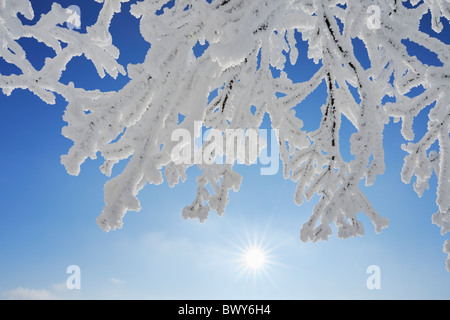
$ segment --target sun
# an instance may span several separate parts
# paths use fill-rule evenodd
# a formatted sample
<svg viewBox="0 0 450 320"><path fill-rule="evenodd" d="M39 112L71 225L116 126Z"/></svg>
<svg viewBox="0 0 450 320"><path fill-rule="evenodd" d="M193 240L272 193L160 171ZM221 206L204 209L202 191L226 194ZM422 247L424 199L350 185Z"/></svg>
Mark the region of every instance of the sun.
<svg viewBox="0 0 450 320"><path fill-rule="evenodd" d="M254 269L252 270L264 268L266 264L267 260L267 254L262 249L258 248L250 248L244 252L244 258L246 266L249 269Z"/></svg>
<svg viewBox="0 0 450 320"><path fill-rule="evenodd" d="M225 238L231 246L227 251L230 255L230 266L229 270L232 275L234 280L230 282L230 286L237 284L245 286L246 290L252 290L252 295L258 295L257 288L264 288L268 285L278 291L279 289L272 276L279 276L279 269L285 266L280 260L279 249L287 242L281 242L276 238L267 239L266 237L270 224L268 224L264 230L259 229L255 226L253 232L249 231L244 223L242 232L236 233L236 242L232 241L228 238Z"/></svg>
<svg viewBox="0 0 450 320"><path fill-rule="evenodd" d="M283 265L278 261L279 255L275 252L284 244L272 239L267 239L266 236L269 225L263 230L258 230L255 225L253 232L249 231L245 224L242 224L243 230L236 234L237 241L232 241L228 238L225 238L230 245L228 252L231 258L229 261L233 266L229 270L236 274L236 279L243 279L246 281L251 280L255 283L267 280L272 281L272 274L277 271L278 267Z"/></svg>
<svg viewBox="0 0 450 320"><path fill-rule="evenodd" d="M267 274L267 272L273 262L273 256L269 253L271 253L271 248L261 242L253 241L255 242L249 242L241 247L240 248L239 259L239 263L242 273L252 274L254 275L263 274Z"/></svg>

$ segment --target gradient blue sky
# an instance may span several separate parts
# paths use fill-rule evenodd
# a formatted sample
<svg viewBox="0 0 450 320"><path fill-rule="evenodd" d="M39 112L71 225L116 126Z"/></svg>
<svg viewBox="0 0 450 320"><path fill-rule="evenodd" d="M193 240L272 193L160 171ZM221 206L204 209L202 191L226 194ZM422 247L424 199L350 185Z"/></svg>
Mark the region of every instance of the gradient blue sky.
<svg viewBox="0 0 450 320"><path fill-rule="evenodd" d="M45 297L77 299L426 299L450 299L450 274L445 269L445 254L441 251L444 240L438 227L431 223L431 215L438 210L435 203L436 177L431 178L430 188L420 199L411 186L401 183L400 174L405 153L400 146L405 142L400 133L400 124L391 123L385 127L386 172L369 188L363 187L365 192L381 215L390 218L390 226L377 236L367 216L359 215L366 229L365 237L341 240L334 233L328 242L302 244L299 238L299 230L309 217L317 197L299 207L292 202L296 184L283 179L281 172L273 176L260 176L260 166L238 166L236 170L244 176L240 191L230 193L230 202L222 218L213 213L205 223L182 219L181 210L195 198L197 169L190 168L188 180L172 189L165 184L157 187L147 185L139 195L142 211L126 215L123 229L107 233L100 230L95 221L103 206L103 185L108 179L99 172L102 159L86 161L78 177L67 175L59 157L70 148L71 142L61 135L65 100L59 95L55 105L49 106L27 90L15 90L9 98L0 93L0 199L0 299ZM121 51L119 63L141 63L149 46L138 33L139 21L128 13L130 2L122 6L122 12L114 17L111 27L113 42ZM75 86L89 89L118 90L128 81L126 76L99 78L92 63L81 56L70 62L61 79L63 83L74 82ZM94 22L102 5L92 1L36 1L31 1L37 18L24 23L32 24L56 2L65 7L75 4L81 7L82 31ZM326 87L322 85L296 108L297 115L304 120L306 130L316 129L321 116L320 107L325 99ZM241 249L256 241L270 250L270 262L263 272L248 272L239 260ZM55 53L32 39L22 39L20 43L26 51L28 59L38 69L43 66L45 58ZM288 76L297 81L303 81L309 78L317 67L311 60L300 66L287 65ZM81 268L81 290L68 290L65 285L67 277L66 268L74 264ZM367 269L371 264L381 267L381 290L370 290L366 287ZM413 44L405 42L410 52L429 64L439 64L434 55ZM341 140L344 159L350 159L347 141L353 131L349 122L343 121ZM425 133L428 107L414 124L417 140ZM0 74L5 75L16 73L17 69L0 58ZM355 46L363 67L370 65L357 40ZM444 21L445 30L439 37L448 44L450 40L450 25ZM305 62L307 44L299 41L300 61ZM430 32L430 15L423 19L423 31ZM112 173L117 174L124 167L121 163Z"/></svg>

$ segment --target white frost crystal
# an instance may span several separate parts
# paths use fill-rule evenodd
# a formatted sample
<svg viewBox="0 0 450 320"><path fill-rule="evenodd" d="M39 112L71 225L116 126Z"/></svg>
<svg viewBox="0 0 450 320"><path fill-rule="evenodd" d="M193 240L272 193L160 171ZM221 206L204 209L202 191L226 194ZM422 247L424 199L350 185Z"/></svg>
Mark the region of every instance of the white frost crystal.
<svg viewBox="0 0 450 320"><path fill-rule="evenodd" d="M365 234L357 214L363 212L371 219L377 232L388 226L388 219L381 217L359 188L361 180L370 186L385 169L382 131L391 118L402 121L402 134L409 142L402 147L407 152L401 178L407 184L415 176L414 189L421 197L434 171L438 179L437 196L438 211L433 216L433 222L441 227L443 235L450 230L450 89L450 50L443 42L418 30L422 17L430 12L432 31L442 32L442 19L450 20L450 4L448 0L410 0L410 10L399 0L350 1L346 0L216 0L212 1L176 0L174 6L160 15L154 14L167 2L159 0L140 1L131 6L131 13L140 20L140 33L151 46L143 63L124 67L117 62L119 51L113 44L109 30L110 22L126 0L95 0L103 4L96 23L83 33L64 27L69 13L57 3L34 26L22 25L18 13L31 20L34 15L29 0L0 0L0 57L21 69L21 75L0 76L0 87L7 96L17 88L29 89L48 104L55 104L55 92L69 101L63 118L68 124L61 133L75 143L61 160L68 173L78 176L82 162L99 154L106 160L100 170L109 177L115 163L130 158L122 173L105 184L105 208L97 220L102 230L121 228L124 214L129 210L140 210L137 194L147 184L161 184L166 179L170 186L186 179L187 164L174 164L170 155L175 143L169 139L175 129L186 129L195 137L194 121L202 121L205 126L223 131L230 129L259 129L265 114L269 114L273 129L277 129L284 177L297 183L294 200L298 204L318 193L320 198L309 220L302 226L300 238L304 241L326 240L332 231L330 224L337 225L339 237L346 238ZM202 172L198 179L197 198L183 210L183 217L205 220L211 209L222 215L229 200L229 190L239 190L241 179L230 164L197 165ZM91 60L100 76L125 74L131 79L120 91L114 92L89 91L60 83L61 73L73 58L82 55ZM328 94L319 128L308 133L292 110L322 83L326 84ZM308 56L322 66L307 82L295 83L287 77L283 67L287 61L300 64L295 31L308 43ZM34 38L52 48L57 55L47 59L42 70L35 70L17 40L23 37ZM408 53L401 41L408 39L435 53L443 66L430 66ZM345 162L339 150L342 115L350 120L356 131L350 138L353 159ZM430 105L428 130L422 139L414 143L413 121L421 110ZM355 37L364 42L371 66L364 69L355 55L352 41ZM380 9L379 29L369 28L367 23L368 8L374 5ZM192 53L196 42L210 45L198 59ZM405 94L420 84L425 90L411 99ZM351 94L350 85L358 89L359 101ZM282 76L273 78L271 67L279 70ZM396 102L381 103L386 95ZM209 101L209 95L217 89L218 95ZM443 250L449 254L450 247L448 239ZM438 150L429 149L437 140ZM212 185L213 195L206 187ZM450 272L450 257L446 266ZM180 123L179 115L186 117Z"/></svg>

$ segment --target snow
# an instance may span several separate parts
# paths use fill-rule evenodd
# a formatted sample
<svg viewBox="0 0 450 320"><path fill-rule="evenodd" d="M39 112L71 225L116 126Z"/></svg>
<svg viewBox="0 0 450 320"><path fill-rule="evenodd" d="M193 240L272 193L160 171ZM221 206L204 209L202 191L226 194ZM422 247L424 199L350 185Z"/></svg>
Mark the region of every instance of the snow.
<svg viewBox="0 0 450 320"><path fill-rule="evenodd" d="M0 87L6 95L19 88L28 89L49 104L55 104L55 93L63 96L69 102L63 118L68 124L61 133L75 143L60 160L69 174L78 175L82 163L88 158L94 159L100 154L105 161L100 170L109 177L114 165L126 159L130 159L122 173L108 181L105 186L105 207L96 222L105 231L121 228L126 211L141 210L137 195L146 184L161 184L166 180L170 187L186 179L186 171L192 164L174 163L170 153L177 142L170 139L174 130L183 129L198 137L194 123L199 120L207 127L224 132L228 129L258 129L267 113L278 136L284 178L297 183L294 199L298 205L318 194L320 198L310 218L302 227L300 236L303 241L327 240L332 231L330 224L337 225L339 237L346 238L364 234L364 229L356 214L363 212L370 218L377 233L388 226L388 218L381 217L359 188L361 180L370 185L385 171L383 140L383 129L391 118L402 121L402 135L409 142L402 147L406 153L401 179L409 184L415 176L414 189L421 197L433 172L438 176L437 199L438 211L433 216L433 222L442 228L443 234L450 230L450 89L450 50L446 44L418 30L424 14L431 12L432 30L442 32L441 18L450 19L450 4L448 0L411 0L412 9L408 9L399 1L321 1L317 0L205 1L177 0L173 8L165 9L163 14L155 14L166 2L159 0L139 2L131 6L131 13L140 20L140 35L152 45L143 63L124 67L117 62L120 52L114 45L108 29L114 16L128 0L105 0L96 23L83 34L65 27L68 12L57 3L33 26L21 25L18 13L32 20L34 14L29 0L0 0L0 55L5 61L18 67L23 73L0 77ZM228 164L196 164L202 172L198 179L197 197L183 211L183 217L204 221L212 209L222 216L229 200L229 190L238 191L242 177ZM59 80L68 63L81 54L92 61L100 77L128 75L130 82L118 92L90 91L62 84ZM322 109L322 119L317 130L307 133L292 109L325 81L329 95ZM308 44L308 57L323 65L307 82L293 83L283 70L288 58L291 64L300 63L294 35L296 29ZM23 37L32 37L53 49L57 56L47 59L41 71L34 69L17 40ZM358 131L351 136L352 161L344 161L340 153L339 131L343 114ZM402 42L409 39L435 53L443 66L428 66L414 56L410 56ZM413 123L420 111L431 104L427 134L414 143ZM371 63L365 70L354 55L352 42L357 37L364 43ZM367 8L374 5L380 8L380 29L367 26ZM206 42L210 45L198 59L193 54L193 45ZM413 87L424 86L424 92L412 98L406 95ZM360 101L356 101L348 86L357 87ZM274 79L270 67L279 69L281 76ZM208 103L209 94L217 89L218 95ZM396 101L383 104L382 99L387 95ZM439 151L429 149L437 140ZM214 194L208 193L207 184L213 186ZM448 239L443 250L450 252ZM446 266L450 272L450 256ZM284 94L278 100L276 92ZM185 119L179 123L179 115Z"/></svg>

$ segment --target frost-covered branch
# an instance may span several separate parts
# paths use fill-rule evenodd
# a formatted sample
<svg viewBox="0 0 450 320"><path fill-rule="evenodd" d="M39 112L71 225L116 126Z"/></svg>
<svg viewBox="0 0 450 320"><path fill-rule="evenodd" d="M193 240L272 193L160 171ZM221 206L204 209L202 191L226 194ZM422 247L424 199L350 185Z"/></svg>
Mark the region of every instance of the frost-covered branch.
<svg viewBox="0 0 450 320"><path fill-rule="evenodd" d="M297 183L294 199L298 205L316 195L321 196L309 220L302 226L300 238L304 241L327 240L332 231L331 224L337 225L339 237L346 238L364 234L363 224L356 218L358 213L367 214L378 233L388 225L388 219L381 216L360 189L360 184L372 185L385 169L383 141L383 130L391 118L402 123L402 135L409 142L402 147L407 152L401 178L407 184L415 177L414 189L421 197L434 171L438 179L437 202L439 210L433 216L433 222L441 227L443 234L450 230L450 111L450 51L447 45L419 30L423 15L431 13L431 28L437 33L443 30L442 19L450 19L449 0L411 0L409 9L401 1L291 0L222 0L206 1L176 0L173 7L157 14L166 2L161 0L139 1L131 6L131 14L140 20L140 34L151 46L143 63L125 66L118 64L119 49L113 46L109 26L125 0L95 0L103 4L97 22L83 33L63 27L69 13L57 3L32 26L23 25L18 17L19 12L27 19L33 19L33 10L28 0L0 0L0 57L22 70L20 75L0 76L0 86L6 95L18 88L28 89L49 104L55 103L55 93L63 96L69 102L63 119L68 123L61 133L75 143L61 160L69 174L78 175L85 160L100 155L105 160L100 170L109 177L116 163L129 159L125 169L105 184L105 206L97 221L103 230L121 228L127 210L141 210L137 195L147 183L158 185L166 180L171 187L186 179L186 170L196 164L201 171L195 200L183 210L183 218L196 218L203 222L212 209L222 216L229 201L229 191L239 189L242 177L233 171L235 162L244 158L247 164L254 163L253 158L236 152L223 164L199 163L198 149L209 150L220 141L219 151L227 155L231 147L222 143L228 130L259 130L267 113L278 142L284 177ZM92 62L100 76L126 74L130 80L121 90L112 92L90 91L63 84L58 80L72 58L82 55ZM322 84L326 84L327 96L318 130L307 132L293 109ZM319 64L317 72L307 81L295 84L283 69L287 61L301 66L297 41L299 34L308 44L308 58ZM17 41L24 37L34 38L55 50L56 56L47 59L42 70L36 70L27 59L24 51ZM185 162L174 161L173 152L181 143L173 138L173 132L185 132L195 139L201 136L203 127L223 133L199 146L194 141L182 143ZM429 66L408 52L403 40L412 41L434 52L442 66ZM357 131L350 138L351 161L344 161L340 149L340 133L342 117L346 117ZM430 105L427 134L414 143L413 123L420 111ZM370 63L370 67L363 67L355 54L352 39L359 39L364 43ZM368 8L375 6L379 12L377 28L368 22ZM412 98L407 93L421 85L424 92ZM203 44L208 47L200 56L195 55L196 44ZM396 102L383 103L385 96ZM450 251L448 239L443 250ZM280 73L279 77L272 76L275 69ZM206 187L210 184L213 194Z"/></svg>

